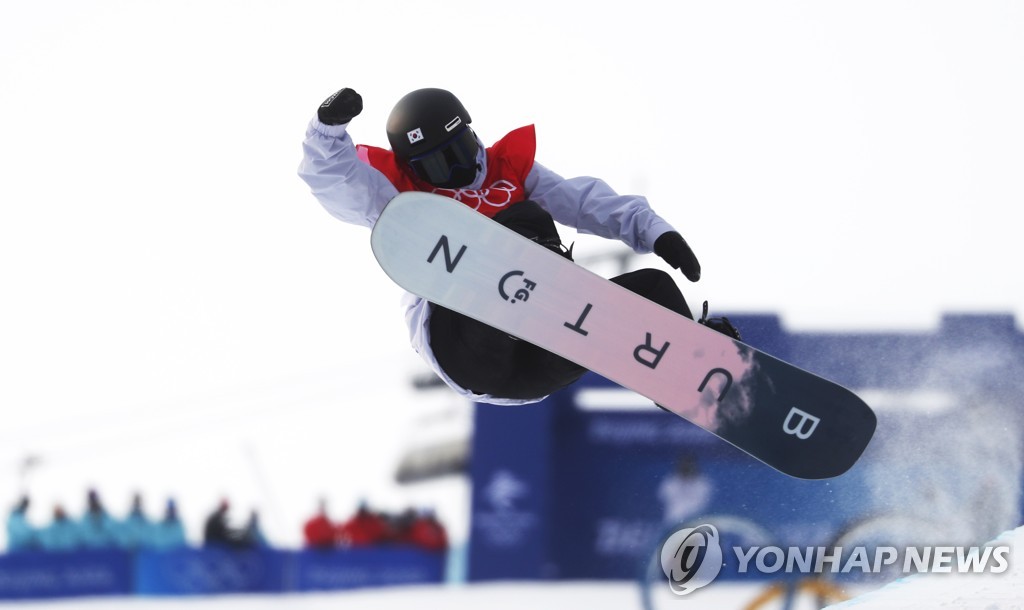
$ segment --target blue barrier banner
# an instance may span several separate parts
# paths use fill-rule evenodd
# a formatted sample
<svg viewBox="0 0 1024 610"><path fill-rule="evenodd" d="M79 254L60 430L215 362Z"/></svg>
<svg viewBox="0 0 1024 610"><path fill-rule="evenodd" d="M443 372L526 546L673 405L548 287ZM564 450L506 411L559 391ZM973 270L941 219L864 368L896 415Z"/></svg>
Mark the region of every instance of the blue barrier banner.
<svg viewBox="0 0 1024 610"><path fill-rule="evenodd" d="M293 591L321 591L410 584L439 584L444 582L448 554L396 546L383 548L287 551L268 549L240 550L212 549L145 550L136 552L121 551L19 552L0 556L0 600L134 594L160 596L209 595L232 593L279 593Z"/></svg>
<svg viewBox="0 0 1024 610"><path fill-rule="evenodd" d="M446 553L429 552L411 548L369 548L335 551L323 551L309 550L295 553L294 579L293 588L297 591L333 590L395 585L440 583L444 581Z"/></svg>
<svg viewBox="0 0 1024 610"><path fill-rule="evenodd" d="M131 553L115 550L103 551L55 552L22 552L0 556L0 599L23 599L107 595L122 595L131 594L133 590L133 562Z"/></svg>
<svg viewBox="0 0 1024 610"><path fill-rule="evenodd" d="M535 579L548 577L550 558L547 543L551 494L549 483L550 464L557 459L552 440L552 409L543 403L513 407L477 404L472 451L471 476L473 482L469 576L470 580L505 579Z"/></svg>
<svg viewBox="0 0 1024 610"><path fill-rule="evenodd" d="M215 549L182 549L170 551L141 551L137 554L135 592L146 595L201 595L227 593L259 593L282 592L288 590L290 553L266 549L240 551Z"/></svg>

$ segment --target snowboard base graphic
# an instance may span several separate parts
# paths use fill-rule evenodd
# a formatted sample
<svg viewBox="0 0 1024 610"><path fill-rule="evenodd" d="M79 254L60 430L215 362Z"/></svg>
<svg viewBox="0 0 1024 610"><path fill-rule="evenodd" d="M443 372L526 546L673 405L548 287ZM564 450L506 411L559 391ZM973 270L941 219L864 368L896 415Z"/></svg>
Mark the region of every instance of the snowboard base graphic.
<svg viewBox="0 0 1024 610"><path fill-rule="evenodd" d="M427 300L476 319L568 359L646 397L670 411L706 429L781 472L798 478L819 479L841 475L857 461L875 432L876 418L871 409L849 390L700 325L611 282L508 229L453 199L433 194L414 192L400 194L388 204L374 226L371 243L375 257L388 276L403 288Z"/></svg>

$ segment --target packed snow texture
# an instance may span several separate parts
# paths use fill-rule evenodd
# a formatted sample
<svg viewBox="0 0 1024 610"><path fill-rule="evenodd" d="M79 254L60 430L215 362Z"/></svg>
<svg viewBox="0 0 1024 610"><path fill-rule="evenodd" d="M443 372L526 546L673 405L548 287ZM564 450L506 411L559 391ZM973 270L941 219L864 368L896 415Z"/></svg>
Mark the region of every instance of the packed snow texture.
<svg viewBox="0 0 1024 610"><path fill-rule="evenodd" d="M347 610L405 610L412 607L443 608L454 610L485 608L492 610L518 610L525 607L535 610L561 610L565 608L626 610L642 608L637 583L618 581L614 582L510 583L402 587L333 593L266 596L233 596L157 599L152 598L80 599L45 602L34 601L24 606L33 610L163 610L180 607L188 610L259 610L285 607L295 610L325 610L343 607ZM960 610L1020 610L1024 605L1024 526L1004 533L991 543L1011 545L1010 569L1002 574L926 574L910 576L832 606L826 610L905 610L946 608ZM685 601L672 600L672 607L735 609L746 608L765 591L766 583L736 584L718 582L710 585ZM811 599L797 598L792 610L816 608ZM779 608L781 601L777 599L761 608ZM864 587L846 588L846 594L853 594ZM17 608L20 604L10 604L6 608Z"/></svg>
<svg viewBox="0 0 1024 610"><path fill-rule="evenodd" d="M1011 545L1010 569L1002 574L981 573L919 574L900 579L877 590L830 607L829 610L902 610L947 608L959 610L1019 610L1024 608L1024 567L1020 566L1024 558L1024 526L1001 535L992 543L996 545L1007 544Z"/></svg>

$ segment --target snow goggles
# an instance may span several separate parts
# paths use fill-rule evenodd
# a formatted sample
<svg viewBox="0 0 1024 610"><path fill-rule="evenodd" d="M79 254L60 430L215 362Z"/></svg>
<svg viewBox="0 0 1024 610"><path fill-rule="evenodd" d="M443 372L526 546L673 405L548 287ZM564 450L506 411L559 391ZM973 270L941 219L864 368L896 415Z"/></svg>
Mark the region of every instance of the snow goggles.
<svg viewBox="0 0 1024 610"><path fill-rule="evenodd" d="M444 184L451 180L454 172L459 169L476 169L476 158L479 148L475 135L469 127L465 126L452 138L439 146L424 153L409 158L408 164L421 179L431 184L438 185Z"/></svg>

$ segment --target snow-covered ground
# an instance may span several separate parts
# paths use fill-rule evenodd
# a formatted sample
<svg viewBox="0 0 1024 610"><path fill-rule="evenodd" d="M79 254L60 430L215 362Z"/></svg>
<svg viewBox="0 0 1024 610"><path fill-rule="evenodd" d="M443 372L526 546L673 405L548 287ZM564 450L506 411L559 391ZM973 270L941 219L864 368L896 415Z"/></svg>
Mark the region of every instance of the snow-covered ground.
<svg viewBox="0 0 1024 610"><path fill-rule="evenodd" d="M560 610L578 608L597 610L629 610L642 608L639 590L635 583L618 581L613 583L601 582L574 582L550 584L514 583L428 587L406 587L383 590L335 593L271 596L228 596L213 598L162 599L98 599L24 604L24 608L34 610L166 610L176 608L188 610L266 610L284 608L291 610L407 610L411 608L423 608L453 610L522 610ZM728 610L742 608L761 593L764 585L726 585L701 592L700 598L672 605L690 609L713 608Z"/></svg>
<svg viewBox="0 0 1024 610"><path fill-rule="evenodd" d="M1024 526L998 537L993 543L997 545L1007 544L1011 545L1010 568L1003 574L980 573L923 574L910 576L891 583L877 590L831 607L830 610L903 610L913 608L948 608L960 610L1018 610L1024 607Z"/></svg>
<svg viewBox="0 0 1024 610"><path fill-rule="evenodd" d="M416 607L475 610L482 607L491 610L561 610L567 608L623 610L642 608L640 590L636 583L623 581L595 582L538 583L519 582L488 584L401 587L347 592L261 596L230 596L175 598L103 598L64 600L5 605L5 608L30 608L34 610L164 610L176 608L188 610L219 610L288 608L292 610L405 610ZM827 610L904 610L945 608L959 610L1017 610L1024 607L1024 526L997 537L993 544L1011 546L1010 569L1001 574L925 574L906 577L874 590L868 586L844 587L842 591L852 599L829 606ZM755 604L765 593L768 584L713 583L684 600L671 600L658 606L696 609L711 608L727 610L757 607L766 610L782 607L782 598L778 596L759 605ZM811 598L798 598L790 610L801 610L817 607Z"/></svg>

